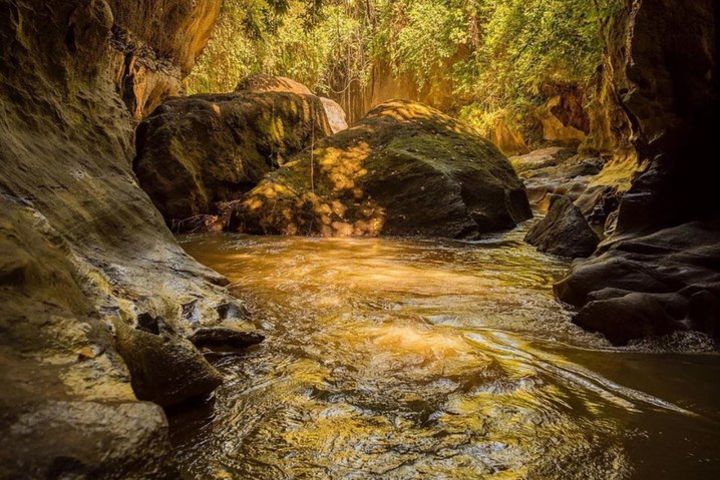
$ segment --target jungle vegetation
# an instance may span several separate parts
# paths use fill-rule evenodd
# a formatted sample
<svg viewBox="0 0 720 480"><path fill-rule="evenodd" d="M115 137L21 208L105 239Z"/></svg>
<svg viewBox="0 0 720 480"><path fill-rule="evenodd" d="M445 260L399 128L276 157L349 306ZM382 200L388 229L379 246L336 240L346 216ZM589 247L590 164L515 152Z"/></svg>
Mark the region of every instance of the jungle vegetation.
<svg viewBox="0 0 720 480"><path fill-rule="evenodd" d="M351 87L362 89L372 81L373 69L380 64L387 66L394 76L408 78L421 88L429 81L449 87L452 97L451 112L482 128L499 115L522 117L528 110L542 101L541 86L549 82L581 83L587 80L601 61L603 24L620 5L617 0L225 0L222 15L213 37L200 62L186 82L188 93L229 91L246 75L259 72L290 77L303 83L319 94L336 98Z"/></svg>

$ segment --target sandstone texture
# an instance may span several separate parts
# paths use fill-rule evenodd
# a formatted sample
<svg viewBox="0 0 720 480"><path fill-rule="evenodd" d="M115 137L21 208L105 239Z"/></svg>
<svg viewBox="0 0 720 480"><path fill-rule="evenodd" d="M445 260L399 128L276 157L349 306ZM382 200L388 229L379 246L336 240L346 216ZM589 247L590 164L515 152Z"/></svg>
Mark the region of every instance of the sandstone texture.
<svg viewBox="0 0 720 480"><path fill-rule="evenodd" d="M242 232L265 234L343 236L411 235L470 238L483 233L512 228L519 222L531 217L525 189L505 157L489 142L478 136L472 129L432 108L410 101L394 101L376 107L362 120L346 130L320 141L314 150L303 152L282 168L270 174L240 202L233 207L230 228Z"/></svg>
<svg viewBox="0 0 720 480"><path fill-rule="evenodd" d="M153 204L137 183L131 168L134 156L133 117L145 115L166 96L174 94L205 42L219 8L220 0L136 1L72 0L66 1L0 0L0 201L0 377L0 478L161 478L168 447L166 418L160 406L138 400L128 363L117 351L117 325L135 331L143 314L163 318L180 337L191 333L193 323L210 325L221 320L218 309L229 301L224 289L225 279L190 259L176 243Z"/></svg>

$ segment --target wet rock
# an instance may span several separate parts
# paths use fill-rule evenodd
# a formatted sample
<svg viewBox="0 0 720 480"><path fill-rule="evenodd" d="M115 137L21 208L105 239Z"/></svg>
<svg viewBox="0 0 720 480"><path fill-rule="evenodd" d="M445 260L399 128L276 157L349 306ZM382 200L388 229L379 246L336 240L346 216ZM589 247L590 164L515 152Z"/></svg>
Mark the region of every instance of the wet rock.
<svg viewBox="0 0 720 480"><path fill-rule="evenodd" d="M603 162L599 157L579 155L574 149L564 147L546 147L529 153L525 155L510 158L511 163L518 173L519 177L523 179L528 191L528 195L532 203L540 207L540 211L546 211L549 206L549 195L555 194L569 196L574 201L583 195L586 191L593 178L603 168Z"/></svg>
<svg viewBox="0 0 720 480"><path fill-rule="evenodd" d="M312 152L305 152L295 157L284 167L270 174L237 205L232 214L230 228L237 231L261 234L344 236L413 235L471 238L483 233L511 228L531 216L525 189L505 157L489 142L476 135L472 129L432 108L408 101L395 101L376 107L362 120L346 130L320 141Z"/></svg>
<svg viewBox="0 0 720 480"><path fill-rule="evenodd" d="M551 206L546 216L532 227L525 238L527 242L537 247L541 251L570 258L589 257L595 250L600 240L588 223L579 208L566 196L552 196L551 201Z"/></svg>
<svg viewBox="0 0 720 480"><path fill-rule="evenodd" d="M59 479L91 478L124 479L165 478L166 459L170 452L168 438L168 425L162 410L159 406L144 402L130 402L110 403L98 401L43 401L13 416L10 427L0 439L0 478L36 478ZM143 456L138 456L137 452L143 452Z"/></svg>
<svg viewBox="0 0 720 480"><path fill-rule="evenodd" d="M188 227L198 223L187 219L191 217L206 220L219 213L219 203L235 200L256 185L265 174L283 164L290 156L316 141L331 133L320 99L314 96L272 92L242 92L218 95L199 95L183 98L175 98L164 103L137 128L137 157L134 163L134 169L141 186L149 195L168 223Z"/></svg>
<svg viewBox="0 0 720 480"><path fill-rule="evenodd" d="M180 323L180 306L191 298L206 299L197 306L206 321L218 318L213 306L230 300L222 288L223 277L192 260L179 246L144 192L139 188L132 172L134 116L141 116L175 90L201 50L220 5L220 0L140 0L0 1L0 187L0 424L0 478L158 478L159 459L170 451L162 408L138 400L133 391L127 366L115 348L110 328L112 317L133 317L136 312L155 312Z"/></svg>
<svg viewBox="0 0 720 480"><path fill-rule="evenodd" d="M228 302L220 305L215 308L221 320L246 320L250 315L247 308L242 304L235 302Z"/></svg>
<svg viewBox="0 0 720 480"><path fill-rule="evenodd" d="M133 390L139 399L153 402L165 407L177 405L190 400L205 397L221 384L223 379L220 373L208 363L192 344L177 334L159 318L143 321L143 328L132 329L121 321L116 321L116 345L130 372ZM156 325L148 325L152 321Z"/></svg>
<svg viewBox="0 0 720 480"><path fill-rule="evenodd" d="M130 386L127 368L115 349L110 332L98 310L114 300L99 288L108 281L103 272L78 255L72 244L51 226L48 220L28 202L0 194L0 302L0 406L0 478L70 478L74 475L98 478L144 478L155 476L161 459L169 450L165 417L158 406L138 402Z"/></svg>
<svg viewBox="0 0 720 480"><path fill-rule="evenodd" d="M665 335L675 331L687 329L684 324L670 315L663 301L654 296L642 293L629 293L624 296L602 300L590 301L578 314L573 317L573 322L589 331L600 332L615 345L626 345L632 340Z"/></svg>
<svg viewBox="0 0 720 480"><path fill-rule="evenodd" d="M256 332L238 330L233 328L219 326L217 327L203 327L195 330L189 339L198 349L206 349L217 352L235 352L240 351L264 341L264 336Z"/></svg>
<svg viewBox="0 0 720 480"><path fill-rule="evenodd" d="M720 327L719 305L720 287L720 223L715 222L694 222L663 230L646 236L617 239L602 247L603 254L586 262L574 265L569 276L555 285L555 292L559 299L580 309L574 321L583 326L607 335L612 341L620 343L650 335L661 335L677 330L694 329L717 337Z"/></svg>

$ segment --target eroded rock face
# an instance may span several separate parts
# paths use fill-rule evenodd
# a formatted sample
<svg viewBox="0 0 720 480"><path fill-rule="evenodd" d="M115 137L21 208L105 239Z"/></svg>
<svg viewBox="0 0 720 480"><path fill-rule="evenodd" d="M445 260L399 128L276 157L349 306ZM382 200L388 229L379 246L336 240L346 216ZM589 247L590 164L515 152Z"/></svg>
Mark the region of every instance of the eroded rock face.
<svg viewBox="0 0 720 480"><path fill-rule="evenodd" d="M136 119L140 119L153 111L166 97L176 95L181 91L183 78L188 75L209 39L212 29L219 14L222 0L177 0L170 2L154 0L141 0L130 2L119 0L86 0L72 3L104 4L110 7L114 20L109 44L111 48L111 63L118 91Z"/></svg>
<svg viewBox="0 0 720 480"><path fill-rule="evenodd" d="M432 108L414 102L394 101L377 107L353 127L321 141L313 151L300 154L284 167L270 174L234 208L230 227L238 231L267 234L342 236L413 235L448 237L473 237L480 234L514 227L516 223L531 217L525 189L505 157L489 142L478 136L472 129Z"/></svg>
<svg viewBox="0 0 720 480"><path fill-rule="evenodd" d="M565 196L554 196L550 201L550 208L546 216L532 227L524 240L535 246L541 251L560 256L574 258L590 256L595 250L599 242L599 238L589 225L579 208L574 205L571 199Z"/></svg>
<svg viewBox="0 0 720 480"><path fill-rule="evenodd" d="M555 292L562 301L581 308L574 321L584 327L605 334L613 343L624 344L631 340L680 330L693 329L708 333L716 338L720 336L720 318L717 314L720 303L720 223L714 222L694 222L659 231L650 235L616 240L600 256L574 266L570 276L555 286Z"/></svg>
<svg viewBox="0 0 720 480"><path fill-rule="evenodd" d="M120 93L129 84L152 94L132 94L141 111L173 90L163 81L155 83L138 78L117 64L139 58L140 53L121 52L113 39L116 31L130 32L179 73L188 70L203 41L205 29L219 0L108 2L101 0L39 1L0 0L0 183L0 339L1 469L2 478L63 478L81 474L95 478L157 478L160 458L167 453L167 423L160 407L138 401L131 387L129 370L117 351L110 326L117 321L130 323L141 311L164 317L179 333L189 329L189 316L201 323L212 323L220 319L215 307L227 303L222 277L190 259L175 242L163 219L137 184L132 171L134 121ZM166 74L147 66L158 78Z"/></svg>
<svg viewBox="0 0 720 480"><path fill-rule="evenodd" d="M544 140L564 144L577 145L584 141L590 131L590 125L589 118L584 106L584 93L581 87L575 84L554 83L542 85L542 95L547 98L546 103L535 111L535 115L542 126Z"/></svg>
<svg viewBox="0 0 720 480"><path fill-rule="evenodd" d="M627 1L624 9L607 29L608 62L597 95L614 95L627 122L606 122L606 139L625 137L647 168L634 182L620 202L615 236L599 257L574 268L569 277L556 287L559 298L580 308L576 322L604 333L615 342L624 343L634 338L690 328L717 335L717 295L714 285L718 271L715 246L720 244L717 221L720 216L720 191L717 187L718 165L714 158L718 149L718 119L720 115L717 53L720 4L712 0L702 0L690 3L667 0ZM669 315L658 315L659 308Z"/></svg>
<svg viewBox="0 0 720 480"><path fill-rule="evenodd" d="M223 380L221 375L213 366L209 364L192 343L180 336L161 319L144 316L152 321L139 323L138 328L133 329L121 322L116 322L116 345L130 372L133 390L139 399L153 402L164 407L174 406L195 399L205 397L221 384Z"/></svg>
<svg viewBox="0 0 720 480"><path fill-rule="evenodd" d="M322 102L316 96L271 92L242 92L216 95L210 94L171 99L161 106L137 128L137 157L134 163L134 169L141 186L149 195L169 224L175 224L190 217L219 214L221 209L217 204L238 199L257 184L265 174L285 163L289 157L331 133ZM199 222L189 222L195 227Z"/></svg>

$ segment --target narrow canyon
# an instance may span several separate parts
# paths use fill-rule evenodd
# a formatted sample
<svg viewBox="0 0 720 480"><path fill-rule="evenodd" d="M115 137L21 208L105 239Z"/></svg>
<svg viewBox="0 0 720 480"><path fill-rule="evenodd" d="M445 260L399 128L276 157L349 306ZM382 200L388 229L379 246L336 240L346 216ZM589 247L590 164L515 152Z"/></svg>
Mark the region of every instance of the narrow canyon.
<svg viewBox="0 0 720 480"><path fill-rule="evenodd" d="M66 0L0 0L0 479L509 478L712 478L720 473L720 239L718 33L720 4L714 0L569 0L565 7L554 2L434 1ZM505 38L500 25L521 29Z"/></svg>

